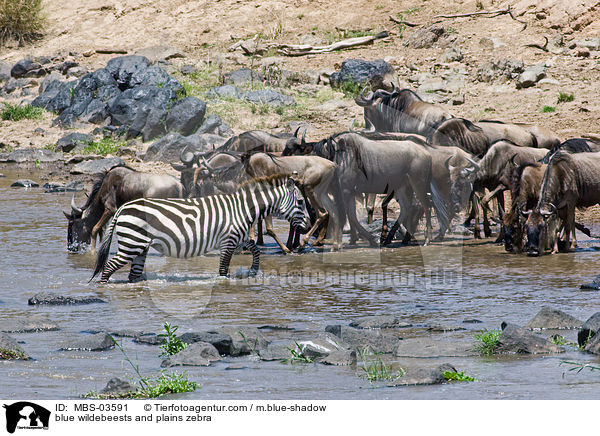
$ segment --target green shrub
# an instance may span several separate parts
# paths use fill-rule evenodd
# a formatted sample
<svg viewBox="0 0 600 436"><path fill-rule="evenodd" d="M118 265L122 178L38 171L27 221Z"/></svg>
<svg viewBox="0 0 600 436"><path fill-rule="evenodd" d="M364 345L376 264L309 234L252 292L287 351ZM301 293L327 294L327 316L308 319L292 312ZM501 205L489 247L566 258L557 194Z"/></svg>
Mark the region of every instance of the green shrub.
<svg viewBox="0 0 600 436"><path fill-rule="evenodd" d="M471 377L466 375L462 372L444 371L443 376L446 380L451 381L467 381L471 382L477 380L473 377Z"/></svg>
<svg viewBox="0 0 600 436"><path fill-rule="evenodd" d="M338 84L337 88L344 93L345 97L353 98L359 95L364 85L360 83L354 82L349 80Z"/></svg>
<svg viewBox="0 0 600 436"><path fill-rule="evenodd" d="M556 103L571 102L574 100L574 94L570 93L560 92Z"/></svg>
<svg viewBox="0 0 600 436"><path fill-rule="evenodd" d="M112 137L108 137L93 143L85 147L83 151L84 154L98 154L104 156L111 154L115 154L120 147L121 147L127 144L123 141L115 141Z"/></svg>
<svg viewBox="0 0 600 436"><path fill-rule="evenodd" d="M163 326L165 333L157 335L163 338L163 343L161 344L161 348L163 351L160 355L160 357L166 357L174 355L178 353L187 347L187 344L182 342L180 339L176 338L175 334L178 329L178 326L172 326L166 321Z"/></svg>
<svg viewBox="0 0 600 436"><path fill-rule="evenodd" d="M481 333L474 335L474 337L479 343L475 348L481 355L488 356L492 355L496 350L499 344L499 338L501 334L501 330L486 330Z"/></svg>
<svg viewBox="0 0 600 436"><path fill-rule="evenodd" d="M541 112L544 113L552 113L556 111L556 107L552 106L549 106L547 105L543 107Z"/></svg>
<svg viewBox="0 0 600 436"><path fill-rule="evenodd" d="M15 121L19 121L23 119L41 119L44 111L42 108L32 106L28 104L26 105L21 105L6 103L4 103L4 107L0 112L0 118L3 120Z"/></svg>
<svg viewBox="0 0 600 436"><path fill-rule="evenodd" d="M42 0L0 0L0 44L4 44L11 39L16 40L21 45L39 38L43 29L45 22L42 12Z"/></svg>

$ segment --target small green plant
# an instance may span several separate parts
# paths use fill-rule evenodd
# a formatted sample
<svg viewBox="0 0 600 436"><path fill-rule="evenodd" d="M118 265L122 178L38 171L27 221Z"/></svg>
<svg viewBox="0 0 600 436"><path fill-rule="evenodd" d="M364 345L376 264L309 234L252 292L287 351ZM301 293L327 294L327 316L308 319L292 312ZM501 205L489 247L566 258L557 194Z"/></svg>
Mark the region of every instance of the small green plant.
<svg viewBox="0 0 600 436"><path fill-rule="evenodd" d="M351 81L347 81L340 83L338 87L337 87L340 91L344 93L345 97L349 98L353 98L360 94L361 90L362 90L363 84Z"/></svg>
<svg viewBox="0 0 600 436"><path fill-rule="evenodd" d="M565 337L561 335L556 334L551 337L553 343L560 346L568 344L567 343L567 341Z"/></svg>
<svg viewBox="0 0 600 436"><path fill-rule="evenodd" d="M107 137L99 141L91 143L84 148L83 151L84 154L97 154L105 156L108 154L112 154L116 153L119 148L127 144L123 141L117 141L111 137Z"/></svg>
<svg viewBox="0 0 600 436"><path fill-rule="evenodd" d="M484 7L482 0L476 0L476 9L478 10L482 10Z"/></svg>
<svg viewBox="0 0 600 436"><path fill-rule="evenodd" d="M444 371L442 375L448 381L470 382L477 380L473 377L471 377L466 375L462 372Z"/></svg>
<svg viewBox="0 0 600 436"><path fill-rule="evenodd" d="M560 92L558 97L557 102L558 104L566 102L572 102L574 99L574 94L570 93Z"/></svg>
<svg viewBox="0 0 600 436"><path fill-rule="evenodd" d="M302 13L298 14L297 17L298 19L302 19L304 16L304 14Z"/></svg>
<svg viewBox="0 0 600 436"><path fill-rule="evenodd" d="M255 338L254 343L249 342L248 340L241 330L238 330L238 333L242 338L244 342L248 347L250 350L251 354L258 356L258 350L257 352L258 342L258 338L259 337Z"/></svg>
<svg viewBox="0 0 600 436"><path fill-rule="evenodd" d="M361 368L362 373L358 377L366 378L370 383L383 380L392 381L403 376L405 371L401 368L394 372L392 365L384 363L379 353L374 352L368 347L357 352L362 363Z"/></svg>
<svg viewBox="0 0 600 436"><path fill-rule="evenodd" d="M22 351L18 351L1 348L0 349L0 360L22 359L26 357L24 353Z"/></svg>
<svg viewBox="0 0 600 436"><path fill-rule="evenodd" d="M19 121L23 119L41 119L44 111L42 108L32 106L28 104L24 105L20 105L7 103L4 103L4 107L0 112L0 118L3 120L15 121Z"/></svg>
<svg viewBox="0 0 600 436"><path fill-rule="evenodd" d="M10 39L16 40L20 45L38 39L41 35L45 22L42 12L42 0L0 0L0 44L4 44Z"/></svg>
<svg viewBox="0 0 600 436"><path fill-rule="evenodd" d="M584 369L588 369L593 372L594 371L600 371L600 365L586 363L570 361L563 361L565 360L561 361L559 365L571 365L571 369L570 367L567 371L579 373Z"/></svg>
<svg viewBox="0 0 600 436"><path fill-rule="evenodd" d="M178 330L178 326L172 326L166 321L163 326L165 333L159 334L158 336L163 338L163 343L161 344L161 348L163 351L160 355L160 357L166 357L174 355L178 353L187 347L187 344L183 342L175 336L176 331Z"/></svg>
<svg viewBox="0 0 600 436"><path fill-rule="evenodd" d="M282 363L313 363L314 359L304 354L304 353L300 345L295 340L295 348L286 347L291 355L291 357L283 360Z"/></svg>
<svg viewBox="0 0 600 436"><path fill-rule="evenodd" d="M489 330L485 329L484 331L478 334L474 335L474 337L479 343L475 348L481 355L488 356L492 355L496 350L499 344L499 338L501 334L501 330Z"/></svg>
<svg viewBox="0 0 600 436"><path fill-rule="evenodd" d="M543 107L541 112L544 113L552 113L556 111L556 107L552 106L549 106L547 105Z"/></svg>

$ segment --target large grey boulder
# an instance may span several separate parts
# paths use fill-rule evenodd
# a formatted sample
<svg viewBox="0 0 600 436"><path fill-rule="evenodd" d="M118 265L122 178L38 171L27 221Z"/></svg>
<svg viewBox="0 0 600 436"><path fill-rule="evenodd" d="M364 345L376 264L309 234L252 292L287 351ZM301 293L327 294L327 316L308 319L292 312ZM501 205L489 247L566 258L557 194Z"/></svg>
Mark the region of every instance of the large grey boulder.
<svg viewBox="0 0 600 436"><path fill-rule="evenodd" d="M55 162L63 159L62 153L58 153L45 149L25 148L27 149L18 149L8 154L2 161L9 163L40 162Z"/></svg>
<svg viewBox="0 0 600 436"><path fill-rule="evenodd" d="M290 350L294 350L298 347L293 343L279 344L281 343L271 343L265 348L259 350L259 355L261 360L266 361L281 361L292 357Z"/></svg>
<svg viewBox="0 0 600 436"><path fill-rule="evenodd" d="M203 134L208 133L218 135L222 137L231 137L234 133L232 129L228 125L224 123L218 115L211 114L204 120L201 126L197 129L196 134Z"/></svg>
<svg viewBox="0 0 600 436"><path fill-rule="evenodd" d="M179 161L181 153L186 147L196 151L208 151L218 147L227 141L226 139L220 136L209 134L193 134L189 136L184 136L178 133L170 132L149 146L144 156L144 161L161 161L167 163Z"/></svg>
<svg viewBox="0 0 600 436"><path fill-rule="evenodd" d="M525 88L529 87L534 86L537 82L546 77L546 66L544 62L528 68L523 71L518 77L516 85L517 89Z"/></svg>
<svg viewBox="0 0 600 436"><path fill-rule="evenodd" d="M374 352L390 353L394 352L397 347L400 340L397 336L385 333L379 330L373 330L357 329L350 327L339 325L328 325L325 329L326 332L331 333L344 341L351 347L356 350L363 350L368 349Z"/></svg>
<svg viewBox="0 0 600 436"><path fill-rule="evenodd" d="M403 376L388 384L388 386L408 386L443 384L446 380L444 376L444 372L457 372L456 368L450 364L446 363L433 368L409 368Z"/></svg>
<svg viewBox="0 0 600 436"><path fill-rule="evenodd" d="M93 143L93 136L77 132L75 132L66 135L60 138L57 142L55 150L57 152L65 152L79 151L83 150L86 146Z"/></svg>
<svg viewBox="0 0 600 436"><path fill-rule="evenodd" d="M166 118L166 125L167 131L180 133L185 136L192 134L202 123L206 110L206 103L195 97L186 97L175 102L171 107Z"/></svg>
<svg viewBox="0 0 600 436"><path fill-rule="evenodd" d="M226 98L233 99L241 99L245 95L244 91L237 87L233 85L224 85L210 88L206 93L206 97L210 99L222 99Z"/></svg>
<svg viewBox="0 0 600 436"><path fill-rule="evenodd" d="M228 326L217 329L217 332L226 334L230 336L232 340L230 349L227 354L233 356L237 356L249 354L260 354L260 350L267 348L269 342L260 331L256 327L232 326Z"/></svg>
<svg viewBox="0 0 600 436"><path fill-rule="evenodd" d="M357 354L355 350L336 350L323 357L318 359L318 362L326 365L337 366L343 366L352 365L356 363L357 359Z"/></svg>
<svg viewBox="0 0 600 436"><path fill-rule="evenodd" d="M496 351L499 353L524 354L539 354L560 353L564 352L564 349L545 338L516 325L502 322L502 332L499 338L499 343Z"/></svg>
<svg viewBox="0 0 600 436"><path fill-rule="evenodd" d="M333 86L340 86L346 82L351 82L359 84L364 84L372 80L375 76L379 76L383 78L389 77L394 74L394 68L388 63L381 59L370 61L359 59L349 59L342 62L341 70L332 74L330 77L330 84Z"/></svg>
<svg viewBox="0 0 600 436"><path fill-rule="evenodd" d="M96 175L103 174L115 167L125 165L125 162L119 157L113 157L101 159L84 161L74 165L69 174L81 174Z"/></svg>
<svg viewBox="0 0 600 436"><path fill-rule="evenodd" d="M161 365L162 367L183 366L207 366L211 364L211 362L221 360L218 350L211 344L206 342L196 342L191 344L176 354L168 357L162 361Z"/></svg>
<svg viewBox="0 0 600 436"><path fill-rule="evenodd" d="M315 338L306 340L297 341L297 345L298 351L308 358L315 359L325 357L336 351L344 351L350 349L350 345L345 343L341 338L330 333L322 333Z"/></svg>
<svg viewBox="0 0 600 436"><path fill-rule="evenodd" d="M587 320L585 322L581 328L578 333L578 344L583 347L590 339L597 335L598 331L600 331L600 311L594 314Z"/></svg>
<svg viewBox="0 0 600 436"><path fill-rule="evenodd" d="M15 339L3 332L0 332L0 360L26 360L30 358L17 343Z"/></svg>
<svg viewBox="0 0 600 436"><path fill-rule="evenodd" d="M133 86L131 82L132 77L138 73L145 70L150 67L150 62L145 56L128 55L130 56L123 56L114 58L108 61L106 68L110 74L114 77L120 89L124 90Z"/></svg>
<svg viewBox="0 0 600 436"><path fill-rule="evenodd" d="M114 347L114 342L110 335L104 332L93 334L84 336L86 337L75 338L75 339L65 343L61 346L61 350L70 351L74 350L89 351L103 351Z"/></svg>
<svg viewBox="0 0 600 436"><path fill-rule="evenodd" d="M225 333L212 331L206 331L202 332L190 332L181 334L178 338L183 342L188 344L192 344L196 342L202 342L209 343L215 347L220 354L229 354L232 347L232 339L230 335Z"/></svg>
<svg viewBox="0 0 600 436"><path fill-rule="evenodd" d="M241 85L253 82L264 82L264 77L261 73L257 71L253 71L247 68L243 68L225 74L223 83L226 85Z"/></svg>
<svg viewBox="0 0 600 436"><path fill-rule="evenodd" d="M70 106L72 90L76 87L77 81L65 82L58 80L52 80L49 84L45 85L44 90L40 92L39 96L34 99L31 104L33 106L40 107L52 112L60 114L61 113Z"/></svg>
<svg viewBox="0 0 600 436"><path fill-rule="evenodd" d="M583 322L572 316L562 311L545 306L544 306L525 327L533 330L540 329L571 329L580 328L583 324Z"/></svg>
<svg viewBox="0 0 600 436"><path fill-rule="evenodd" d="M440 37L445 34L445 29L442 25L436 24L429 27L418 30L412 35L408 39L406 45L410 47L415 49L430 48L438 41Z"/></svg>
<svg viewBox="0 0 600 436"><path fill-rule="evenodd" d="M294 105L297 103L294 98L276 91L272 89L266 89L262 90L245 92L244 99L250 102L257 104L265 104L274 107Z"/></svg>
<svg viewBox="0 0 600 436"><path fill-rule="evenodd" d="M10 73L12 77L17 79L19 78L42 77L48 73L43 67L40 63L33 61L29 59L22 59L15 64L11 69Z"/></svg>

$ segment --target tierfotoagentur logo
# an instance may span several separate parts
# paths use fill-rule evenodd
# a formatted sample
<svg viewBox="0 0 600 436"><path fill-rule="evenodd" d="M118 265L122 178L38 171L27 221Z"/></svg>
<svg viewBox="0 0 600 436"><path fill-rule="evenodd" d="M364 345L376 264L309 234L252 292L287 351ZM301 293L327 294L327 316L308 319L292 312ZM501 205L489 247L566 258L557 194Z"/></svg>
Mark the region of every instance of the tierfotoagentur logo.
<svg viewBox="0 0 600 436"><path fill-rule="evenodd" d="M48 429L51 412L43 407L31 402L17 402L10 405L3 404L3 406L6 410L6 428L9 433L14 433L16 429Z"/></svg>

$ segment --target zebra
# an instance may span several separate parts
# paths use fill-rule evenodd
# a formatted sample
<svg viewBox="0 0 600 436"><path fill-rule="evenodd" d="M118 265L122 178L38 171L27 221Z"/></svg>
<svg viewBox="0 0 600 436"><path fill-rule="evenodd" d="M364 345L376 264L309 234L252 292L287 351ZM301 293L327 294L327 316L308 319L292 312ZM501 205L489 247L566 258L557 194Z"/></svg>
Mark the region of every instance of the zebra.
<svg viewBox="0 0 600 436"><path fill-rule="evenodd" d="M251 275L255 275L259 267L259 250L254 241L249 238L249 230L257 220L272 214L287 219L293 225L306 230L309 225L304 198L293 177L279 175L252 179L243 183L236 193L186 199L176 199L140 198L124 204L116 213L108 229L97 257L94 273L90 281L102 271L100 283L106 283L113 273L128 263L132 263L129 275L129 282L140 281L149 247L151 246L166 256L184 258L198 256L214 249L220 248L219 276L227 276L231 258L235 249L246 240L246 246L252 253ZM110 246L115 232L118 240L117 254L108 262Z"/></svg>

